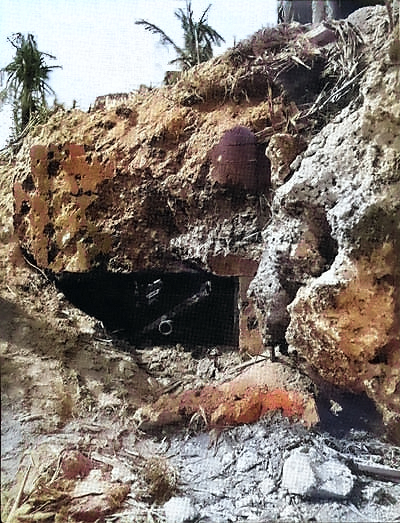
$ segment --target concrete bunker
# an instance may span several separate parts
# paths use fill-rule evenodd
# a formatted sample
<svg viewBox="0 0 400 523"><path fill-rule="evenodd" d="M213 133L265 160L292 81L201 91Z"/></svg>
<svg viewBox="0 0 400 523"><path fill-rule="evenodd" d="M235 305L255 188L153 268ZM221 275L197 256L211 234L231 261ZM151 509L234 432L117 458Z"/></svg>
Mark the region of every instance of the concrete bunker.
<svg viewBox="0 0 400 523"><path fill-rule="evenodd" d="M70 302L88 314L100 320L109 333L139 346L150 344L164 345L176 343L207 346L214 345L238 346L238 295L239 283L236 277L217 276L206 272L139 272L124 274L97 270L86 273L75 273L65 272L57 275L56 284Z"/></svg>

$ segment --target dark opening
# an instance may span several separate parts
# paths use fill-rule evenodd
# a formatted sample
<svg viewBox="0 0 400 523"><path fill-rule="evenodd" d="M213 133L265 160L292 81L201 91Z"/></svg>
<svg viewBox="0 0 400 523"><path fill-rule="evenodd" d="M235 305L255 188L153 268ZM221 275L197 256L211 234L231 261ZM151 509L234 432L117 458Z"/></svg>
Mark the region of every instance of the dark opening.
<svg viewBox="0 0 400 523"><path fill-rule="evenodd" d="M382 416L377 410L375 403L363 393L357 394L336 390L331 385L330 396L320 392L316 399L320 421L319 425L321 429L336 437L345 437L351 429L371 432L377 434L381 434L383 430ZM335 405L332 401L338 402L335 404L340 407L336 410Z"/></svg>
<svg viewBox="0 0 400 523"><path fill-rule="evenodd" d="M238 345L237 310L237 278L229 277L219 277L204 272L186 273L164 273L150 272L123 274L96 271L89 273L63 273L57 277L56 284L70 302L88 314L102 321L108 332L140 346L150 344L164 345L174 343L198 345Z"/></svg>

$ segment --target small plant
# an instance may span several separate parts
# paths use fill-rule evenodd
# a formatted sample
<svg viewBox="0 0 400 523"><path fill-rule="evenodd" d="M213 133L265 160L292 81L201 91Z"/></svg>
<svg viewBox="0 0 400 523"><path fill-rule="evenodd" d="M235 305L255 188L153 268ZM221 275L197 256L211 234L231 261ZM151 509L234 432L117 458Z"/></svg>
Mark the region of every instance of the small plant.
<svg viewBox="0 0 400 523"><path fill-rule="evenodd" d="M145 496L153 503L163 503L170 499L175 493L177 489L177 475L175 470L169 465L165 459L158 457L152 457L144 465L143 475L146 485L146 492Z"/></svg>

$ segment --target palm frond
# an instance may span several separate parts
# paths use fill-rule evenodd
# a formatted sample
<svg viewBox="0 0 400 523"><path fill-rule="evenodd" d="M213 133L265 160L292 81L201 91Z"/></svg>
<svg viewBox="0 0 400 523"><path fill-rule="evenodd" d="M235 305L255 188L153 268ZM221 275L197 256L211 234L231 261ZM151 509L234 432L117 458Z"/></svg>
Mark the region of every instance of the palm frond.
<svg viewBox="0 0 400 523"><path fill-rule="evenodd" d="M210 9L212 4L209 4L208 6L202 14L202 15L198 23L200 25L204 24L207 20L208 16L208 12Z"/></svg>
<svg viewBox="0 0 400 523"><path fill-rule="evenodd" d="M221 35L208 24L207 20L211 4L205 9L198 22L195 21L191 1L187 0L185 10L181 8L177 9L174 14L181 24L183 35L184 45L182 49L160 28L154 24L142 19L135 22L138 25L143 25L145 29L159 36L163 45L172 45L177 55L176 59L172 60L169 64L179 64L182 69L186 70L200 63L210 59L213 55L213 45L220 45L225 41Z"/></svg>
<svg viewBox="0 0 400 523"><path fill-rule="evenodd" d="M160 40L163 45L172 45L176 52L178 53L182 51L168 35L160 28L154 24L143 19L135 21L135 25L143 25L147 31L148 31L159 36Z"/></svg>
<svg viewBox="0 0 400 523"><path fill-rule="evenodd" d="M47 108L46 95L51 95L55 94L48 82L51 71L61 67L57 65L51 66L47 65L45 60L46 58L55 59L53 55L39 51L34 36L30 33L26 37L20 33L16 33L11 37L7 39L17 51L12 62L11 62L1 70L2 74L8 75L5 88L8 94L8 98L13 101L13 106L14 124L17 132L21 132L29 122L35 114Z"/></svg>

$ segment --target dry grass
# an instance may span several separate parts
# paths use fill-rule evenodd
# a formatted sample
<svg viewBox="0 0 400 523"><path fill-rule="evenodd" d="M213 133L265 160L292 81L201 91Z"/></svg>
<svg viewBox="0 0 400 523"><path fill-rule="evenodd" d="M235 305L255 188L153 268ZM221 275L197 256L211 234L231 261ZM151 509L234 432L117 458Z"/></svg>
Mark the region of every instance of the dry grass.
<svg viewBox="0 0 400 523"><path fill-rule="evenodd" d="M323 111L327 108L339 103L358 88L361 77L365 71L363 64L363 53L362 48L363 38L357 29L346 21L331 21L328 25L337 34L337 42L329 51L326 64L323 71L323 76L327 81L326 87L318 96L307 113L307 116Z"/></svg>
<svg viewBox="0 0 400 523"><path fill-rule="evenodd" d="M274 113L290 113L288 117L275 122L271 132L277 132L293 124L294 131L298 131L305 127L304 119L326 117L327 112L333 113L342 107L358 87L364 70L363 65L362 36L348 21L334 21L325 24L336 36L336 42L322 47L313 44L307 36L308 29L298 24L284 25L260 30L247 40L241 42L222 55L185 72L166 94L175 103L185 106L201 105L209 103L222 104L231 101L239 103L243 100L266 100L270 107L270 120L273 120ZM291 74L300 74L305 80L304 94L298 99L286 90L287 85L292 83Z"/></svg>
<svg viewBox="0 0 400 523"><path fill-rule="evenodd" d="M31 454L25 471L20 473L20 478L17 489L16 495L9 493L10 497L2 509L2 517L6 523L14 523L22 521L38 521L51 519L54 520L54 517L70 498L70 491L72 487L71 481L58 479L60 470L60 462L58 459L43 467L40 463L36 463ZM27 488L28 478L29 480L29 485Z"/></svg>
<svg viewBox="0 0 400 523"><path fill-rule="evenodd" d="M144 497L152 503L162 504L171 498L177 491L178 481L177 473L167 461L165 458L154 456L146 461L143 470L143 478L145 482L145 488Z"/></svg>

